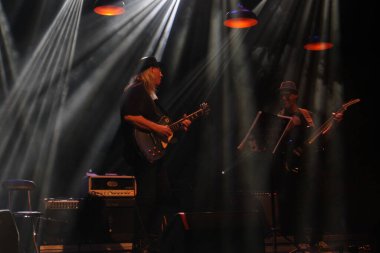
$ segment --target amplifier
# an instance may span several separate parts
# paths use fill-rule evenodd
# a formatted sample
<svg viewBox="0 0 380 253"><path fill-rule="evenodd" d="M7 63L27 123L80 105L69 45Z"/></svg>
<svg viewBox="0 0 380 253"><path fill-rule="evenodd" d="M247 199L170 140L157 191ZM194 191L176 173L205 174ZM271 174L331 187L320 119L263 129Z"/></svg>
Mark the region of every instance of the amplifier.
<svg viewBox="0 0 380 253"><path fill-rule="evenodd" d="M79 243L80 234L79 233L77 223L79 219L79 213L84 203L84 199L74 198L44 198L45 204L44 216L39 226L40 240L40 245L57 244L74 244Z"/></svg>
<svg viewBox="0 0 380 253"><path fill-rule="evenodd" d="M137 193L137 189L135 177L133 176L106 175L102 175L88 174L88 194L93 196L106 197L135 197Z"/></svg>
<svg viewBox="0 0 380 253"><path fill-rule="evenodd" d="M79 209L79 204L80 206L81 199L77 199L69 198L65 199L61 198L46 198L44 199L45 203L45 209Z"/></svg>

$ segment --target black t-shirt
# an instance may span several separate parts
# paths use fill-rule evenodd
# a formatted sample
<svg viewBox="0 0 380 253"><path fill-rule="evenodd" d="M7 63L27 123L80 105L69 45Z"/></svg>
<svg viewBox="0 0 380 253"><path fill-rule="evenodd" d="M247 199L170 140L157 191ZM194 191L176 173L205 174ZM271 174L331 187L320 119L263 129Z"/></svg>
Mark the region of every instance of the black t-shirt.
<svg viewBox="0 0 380 253"><path fill-rule="evenodd" d="M151 97L145 89L143 83L135 81L129 84L123 93L121 101L121 106L120 111L121 121L124 139L124 152L127 162L131 163L135 163L138 158L136 145L134 141L133 134L134 126L130 123L124 120L124 115L131 115L136 116L140 115L149 120L154 122L158 122L163 115L153 99Z"/></svg>
<svg viewBox="0 0 380 253"><path fill-rule="evenodd" d="M312 127L309 126L309 124L305 118L305 116L299 111L296 112L291 114L286 114L283 116L290 116L288 117L296 116L301 120L301 124L293 127L291 131L289 133L286 139L286 143L288 147L289 148L293 149L300 146L302 147L304 142L310 133L311 133Z"/></svg>
<svg viewBox="0 0 380 253"><path fill-rule="evenodd" d="M313 129L309 124L305 117L299 110L293 113L279 113L282 115L291 117L296 115L301 120L301 124L293 127L286 135L278 150L278 160L280 167L284 167L286 171L291 171L296 172L301 170L302 171L306 161L304 160L305 156L305 147L304 143L311 133ZM297 152L300 152L298 156ZM310 151L310 149L307 150Z"/></svg>

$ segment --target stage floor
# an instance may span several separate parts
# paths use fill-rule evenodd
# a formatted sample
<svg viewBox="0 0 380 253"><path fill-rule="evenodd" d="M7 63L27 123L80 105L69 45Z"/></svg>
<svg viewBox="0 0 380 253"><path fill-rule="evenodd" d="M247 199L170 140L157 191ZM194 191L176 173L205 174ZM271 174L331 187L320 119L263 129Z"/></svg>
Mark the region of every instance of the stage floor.
<svg viewBox="0 0 380 253"><path fill-rule="evenodd" d="M369 241L368 236L364 235L343 235L331 234L324 236L324 241L329 247L329 249L322 249L320 253L376 253ZM81 252L92 253L132 253L132 243L125 242L125 243L94 244L70 245L40 245L40 253L77 253ZM291 237L285 237L279 234L275 236L277 241L276 248L273 243L274 239L272 235L267 236L265 240L265 253L281 253L300 252L292 242L293 238ZM307 252L314 253L308 250L307 250L303 252L309 253ZM223 252L223 250L218 252Z"/></svg>
<svg viewBox="0 0 380 253"><path fill-rule="evenodd" d="M323 236L323 240L328 246L328 248L319 250L320 252L327 253L375 253L367 235L350 235L332 234ZM274 246L273 241L273 237L267 237L265 241L265 253L274 253L303 252L301 251L297 251L297 247L293 244L293 237L285 237L281 235L276 236L277 243L277 247ZM308 252L313 253L313 252L306 248L305 252L308 253Z"/></svg>

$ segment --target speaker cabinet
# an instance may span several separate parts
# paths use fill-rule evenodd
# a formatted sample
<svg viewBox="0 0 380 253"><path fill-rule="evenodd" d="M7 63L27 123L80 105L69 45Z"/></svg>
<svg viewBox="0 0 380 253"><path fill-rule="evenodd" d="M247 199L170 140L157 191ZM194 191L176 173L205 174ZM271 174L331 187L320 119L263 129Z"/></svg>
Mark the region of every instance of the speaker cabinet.
<svg viewBox="0 0 380 253"><path fill-rule="evenodd" d="M45 198L45 207L44 214L40 222L40 244L44 245L48 245L50 244L54 245L63 244L74 244L80 242L80 235L78 232L78 227L77 225L78 221L79 207L82 199L66 198Z"/></svg>
<svg viewBox="0 0 380 253"><path fill-rule="evenodd" d="M263 212L265 217L266 225L270 228L274 228L279 226L279 217L278 200L277 193L274 192L273 194L266 192L256 192L252 194L254 195L254 197L258 200L262 207Z"/></svg>
<svg viewBox="0 0 380 253"><path fill-rule="evenodd" d="M77 227L79 209L47 209L44 214L44 216L40 223L40 244L46 245L53 244L74 244L80 242L80 235L78 232L78 225Z"/></svg>
<svg viewBox="0 0 380 253"><path fill-rule="evenodd" d="M0 210L0 252L13 253L19 253L19 236L17 228L13 217L10 211L8 210Z"/></svg>
<svg viewBox="0 0 380 253"><path fill-rule="evenodd" d="M258 211L250 212L206 212L184 213L177 213L173 219L166 228L163 235L162 252L169 253L194 253L217 252L241 252L246 253L250 252L264 253L264 240L265 234L263 221Z"/></svg>
<svg viewBox="0 0 380 253"><path fill-rule="evenodd" d="M88 197L84 202L80 211L79 222L80 231L83 241L86 243L132 242L134 237L135 217L135 202L134 198L122 197Z"/></svg>

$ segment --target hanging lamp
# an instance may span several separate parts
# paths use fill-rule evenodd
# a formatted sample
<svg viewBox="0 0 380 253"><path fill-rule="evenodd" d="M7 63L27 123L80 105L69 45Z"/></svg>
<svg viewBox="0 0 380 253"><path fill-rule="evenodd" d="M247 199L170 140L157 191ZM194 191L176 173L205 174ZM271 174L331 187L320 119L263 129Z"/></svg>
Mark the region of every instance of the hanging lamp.
<svg viewBox="0 0 380 253"><path fill-rule="evenodd" d="M320 51L327 50L333 47L334 46L332 42L331 42L326 38L324 38L318 35L314 35L310 37L304 45L304 49L306 50L313 51Z"/></svg>
<svg viewBox="0 0 380 253"><path fill-rule="evenodd" d="M98 0L95 2L94 11L94 12L100 15L107 16L116 16L121 15L125 13L125 4L124 0Z"/></svg>
<svg viewBox="0 0 380 253"><path fill-rule="evenodd" d="M311 51L322 51L327 50L333 47L334 45L330 37L331 23L330 10L331 6L327 5L330 3L323 0L316 0L314 7L314 12L311 23L311 32L307 38L304 44L304 49Z"/></svg>
<svg viewBox="0 0 380 253"><path fill-rule="evenodd" d="M258 24L258 19L256 15L250 10L245 7L240 3L238 5L238 9L234 10L231 11L226 14L226 18L224 22L225 27L236 28L245 28L252 27Z"/></svg>

